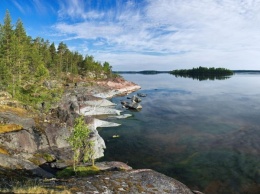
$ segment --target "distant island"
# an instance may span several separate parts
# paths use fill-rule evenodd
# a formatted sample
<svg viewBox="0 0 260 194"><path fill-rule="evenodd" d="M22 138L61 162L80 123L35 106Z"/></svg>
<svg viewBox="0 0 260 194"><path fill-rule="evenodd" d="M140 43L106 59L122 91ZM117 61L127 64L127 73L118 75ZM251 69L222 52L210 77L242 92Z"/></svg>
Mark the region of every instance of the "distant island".
<svg viewBox="0 0 260 194"><path fill-rule="evenodd" d="M195 69L200 69L198 68L192 68L194 69L186 70L187 69L169 71L150 70L134 71L113 71L114 74L142 74L147 75L164 74L172 74L178 76L187 77L191 77L191 74L190 74L186 72ZM260 70L228 70L229 69L219 68L207 68L205 69L211 70L210 75L211 78L213 74L214 75L213 78L216 74L217 77L222 77L232 75L236 73L260 73ZM221 74L223 73L222 69L223 70L225 70L224 72L228 71L228 75L224 74L226 75ZM211 75L212 70L213 69L216 71L212 74ZM205 75L205 70L203 73L204 77ZM204 68L203 66L202 68ZM194 75L193 77L195 77ZM233 74L230 74L231 73Z"/></svg>
<svg viewBox="0 0 260 194"><path fill-rule="evenodd" d="M174 70L169 73L178 77L186 77L201 80L213 80L217 79L221 80L230 78L228 77L234 74L234 72L233 71L225 68L218 68L210 67L212 68L203 67L199 66L201 67L190 69L186 69Z"/></svg>
<svg viewBox="0 0 260 194"><path fill-rule="evenodd" d="M142 74L151 75L165 73L170 73L170 71L164 71L150 70L144 70L142 71L113 71L113 73L118 74Z"/></svg>

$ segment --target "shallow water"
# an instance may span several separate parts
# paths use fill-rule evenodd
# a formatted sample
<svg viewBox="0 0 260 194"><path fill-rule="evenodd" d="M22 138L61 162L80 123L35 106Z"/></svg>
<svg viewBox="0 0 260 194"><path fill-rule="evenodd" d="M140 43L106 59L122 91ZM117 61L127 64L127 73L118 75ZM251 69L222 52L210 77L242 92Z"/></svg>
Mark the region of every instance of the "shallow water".
<svg viewBox="0 0 260 194"><path fill-rule="evenodd" d="M226 194L239 193L260 193L260 74L237 74L226 80L214 80L200 81L187 78L175 77L169 74L146 75L138 74L124 74L125 79L135 82L143 88L137 92L145 93L148 97L142 98L143 109L139 112L132 112L128 110L124 112L134 114L129 118L114 121L123 124L119 127L100 129L100 134L106 142L107 148L103 160L118 160L126 163L135 168L151 168L179 180L190 187L210 194L221 193ZM126 100L126 97L116 97L111 100L118 104L117 108L121 109L120 100ZM119 135L119 138L112 138L113 135Z"/></svg>

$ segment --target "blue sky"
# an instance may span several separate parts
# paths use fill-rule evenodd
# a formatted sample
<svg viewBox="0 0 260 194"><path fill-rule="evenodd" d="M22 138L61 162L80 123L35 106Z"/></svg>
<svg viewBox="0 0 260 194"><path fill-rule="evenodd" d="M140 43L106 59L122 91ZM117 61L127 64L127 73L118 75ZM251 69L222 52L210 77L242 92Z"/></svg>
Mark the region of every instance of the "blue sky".
<svg viewBox="0 0 260 194"><path fill-rule="evenodd" d="M2 24L6 9L10 11L14 25L18 18L22 19L28 35L34 38L39 36L57 44L62 41L66 43L71 50L76 50L83 54L93 55L95 59L101 62L107 61L113 66L113 70L146 70L150 69L161 70L169 70L201 66L212 67L225 67L231 69L249 69L260 70L260 0L0 0L0 20Z"/></svg>

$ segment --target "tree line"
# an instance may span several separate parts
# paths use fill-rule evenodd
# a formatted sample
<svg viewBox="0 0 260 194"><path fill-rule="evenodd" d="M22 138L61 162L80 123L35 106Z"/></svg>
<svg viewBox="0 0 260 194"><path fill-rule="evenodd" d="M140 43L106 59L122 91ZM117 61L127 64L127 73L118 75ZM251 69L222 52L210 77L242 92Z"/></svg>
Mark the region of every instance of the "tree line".
<svg viewBox="0 0 260 194"><path fill-rule="evenodd" d="M201 66L197 68L187 69L174 70L170 72L171 74L178 75L184 75L197 76L201 75L202 76L224 76L233 75L233 71L225 68L218 68L210 67L212 68L202 67Z"/></svg>
<svg viewBox="0 0 260 194"><path fill-rule="evenodd" d="M33 38L27 35L21 19L17 20L15 25L12 24L12 20L9 12L7 9L4 19L3 24L0 23L0 90L8 90L13 96L18 98L22 95L26 94L30 94L39 88L46 79L59 79L64 75L72 74L73 75L82 75L84 76L91 72L92 77L99 78L101 75L112 76L112 68L108 62L101 63L94 60L94 57L89 55L84 56L76 51L71 51L65 43L60 42L56 48L55 44L50 42L40 37Z"/></svg>
<svg viewBox="0 0 260 194"><path fill-rule="evenodd" d="M196 79L201 81L206 80L216 80L214 79L221 80L228 79L230 75L233 75L233 71L229 70L225 68L218 68L210 67L212 68L203 67L199 66L201 67L190 69L186 69L174 70L169 73L172 74L176 76L177 77L181 76L179 77L191 78Z"/></svg>

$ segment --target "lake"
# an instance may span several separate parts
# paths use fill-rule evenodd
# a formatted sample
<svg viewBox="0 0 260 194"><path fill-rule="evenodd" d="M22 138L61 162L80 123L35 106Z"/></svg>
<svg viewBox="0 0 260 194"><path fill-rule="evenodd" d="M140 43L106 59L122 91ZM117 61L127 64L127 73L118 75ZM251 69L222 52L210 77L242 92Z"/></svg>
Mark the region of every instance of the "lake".
<svg viewBox="0 0 260 194"><path fill-rule="evenodd" d="M142 89L128 96L132 96L138 92L148 94L141 101L143 108L140 112L126 110L121 107L120 101L127 100L126 96L112 98L113 102L118 104L117 108L134 115L126 119L117 120L109 119L107 120L123 124L118 127L99 129L100 135L104 138L107 147L103 160L118 160L126 163L134 168L150 168L165 174L182 182L192 189L201 191L208 194L223 194L248 193L252 194L260 193L260 74L237 73L228 79L220 80L208 80L200 81L195 79L178 77L168 74L145 75L141 74L121 74L124 78L140 85ZM112 135L119 135L119 138L113 138Z"/></svg>

